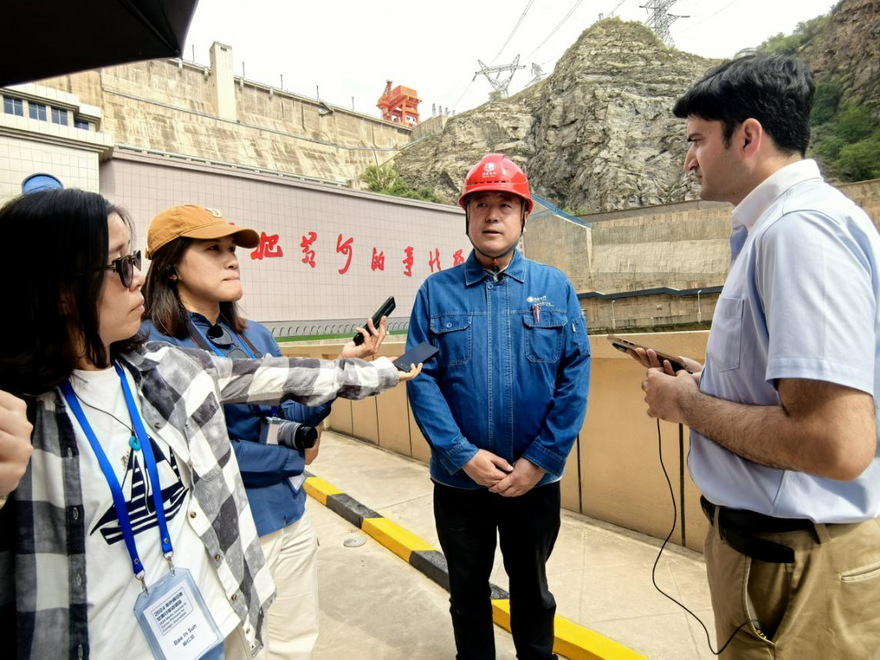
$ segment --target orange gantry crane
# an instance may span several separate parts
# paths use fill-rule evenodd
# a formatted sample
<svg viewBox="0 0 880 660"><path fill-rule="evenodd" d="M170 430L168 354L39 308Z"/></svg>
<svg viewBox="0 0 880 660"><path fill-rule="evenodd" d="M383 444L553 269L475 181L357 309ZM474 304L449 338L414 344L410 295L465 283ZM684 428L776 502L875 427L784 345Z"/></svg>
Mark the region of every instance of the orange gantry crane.
<svg viewBox="0 0 880 660"><path fill-rule="evenodd" d="M378 101L377 106L381 111L383 120L411 126L419 124L418 104L422 101L417 96L417 91L413 89L400 85L392 89L392 80L387 80L384 92Z"/></svg>

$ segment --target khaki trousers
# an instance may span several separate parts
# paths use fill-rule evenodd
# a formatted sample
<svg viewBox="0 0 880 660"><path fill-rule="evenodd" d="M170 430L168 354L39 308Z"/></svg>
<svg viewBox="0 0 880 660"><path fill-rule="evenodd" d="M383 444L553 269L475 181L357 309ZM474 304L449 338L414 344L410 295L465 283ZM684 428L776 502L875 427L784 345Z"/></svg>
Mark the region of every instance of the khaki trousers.
<svg viewBox="0 0 880 660"><path fill-rule="evenodd" d="M748 623L739 630L721 657L725 660L827 660L855 660L880 658L880 519L860 523L833 525L816 524L812 530L758 536L788 546L795 550L795 561L790 564L774 564L751 559L730 547L719 535L716 519L707 536L704 550L715 621L718 648L725 643L737 627L750 619L757 619L761 624Z"/></svg>
<svg viewBox="0 0 880 660"><path fill-rule="evenodd" d="M267 624L263 631L264 648L255 658L259 660L309 660L317 639L319 615L317 559L318 540L306 511L299 521L259 539L277 589L277 596L268 613ZM238 629L225 640L225 654L227 660L245 660L251 656Z"/></svg>

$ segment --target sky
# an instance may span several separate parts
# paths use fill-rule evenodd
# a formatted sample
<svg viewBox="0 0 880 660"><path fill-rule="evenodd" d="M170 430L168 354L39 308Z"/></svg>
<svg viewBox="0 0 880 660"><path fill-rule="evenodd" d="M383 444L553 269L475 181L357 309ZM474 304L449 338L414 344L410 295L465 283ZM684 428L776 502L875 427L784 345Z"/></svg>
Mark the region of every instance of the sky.
<svg viewBox="0 0 880 660"><path fill-rule="evenodd" d="M487 65L510 64L518 54L526 68L515 72L508 91L512 94L524 88L533 78L531 68L535 62L549 75L559 57L601 14L639 22L646 20L645 0L444 0L432 3L416 0L383 3L360 0L310 1L298 0L200 0L188 36L184 57L208 65L210 45L217 40L232 47L236 75L277 87L285 90L378 117L376 105L388 79L419 91L421 119L432 116L432 103L459 113L485 103L492 88L484 76L474 77L480 60ZM668 13L682 15L669 28L676 48L706 57L727 58L780 32L791 33L800 22L828 12L837 0L677 0Z"/></svg>

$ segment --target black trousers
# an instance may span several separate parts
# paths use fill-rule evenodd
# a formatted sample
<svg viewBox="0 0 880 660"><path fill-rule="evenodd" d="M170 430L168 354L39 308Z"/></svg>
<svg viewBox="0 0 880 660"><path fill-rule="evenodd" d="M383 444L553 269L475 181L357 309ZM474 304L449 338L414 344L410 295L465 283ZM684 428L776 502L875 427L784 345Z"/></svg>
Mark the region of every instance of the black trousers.
<svg viewBox="0 0 880 660"><path fill-rule="evenodd" d="M491 493L486 489L466 490L449 487L434 483L434 514L439 540L449 568L451 613L458 660L489 660L495 658L494 635L489 580L493 566L497 536L500 542L504 566L509 578L512 635L519 660L549 660L556 657L552 652L556 603L547 586L546 563L553 549L560 526L560 487L559 482L534 488L523 496L510 498Z"/></svg>

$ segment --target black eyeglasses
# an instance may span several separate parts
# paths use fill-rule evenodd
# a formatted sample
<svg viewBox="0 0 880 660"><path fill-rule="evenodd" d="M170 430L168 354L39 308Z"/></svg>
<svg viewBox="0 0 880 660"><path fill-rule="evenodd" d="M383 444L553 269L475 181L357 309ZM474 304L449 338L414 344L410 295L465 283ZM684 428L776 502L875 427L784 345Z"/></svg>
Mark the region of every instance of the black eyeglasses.
<svg viewBox="0 0 880 660"><path fill-rule="evenodd" d="M216 346L224 349L229 348L226 356L233 360L240 359L249 359L249 356L237 345L229 332L222 325L216 324L208 329L206 334L209 340Z"/></svg>
<svg viewBox="0 0 880 660"><path fill-rule="evenodd" d="M129 255L126 255L112 261L105 269L113 271L117 273L123 286L127 288L130 287L134 279L134 272L135 268L141 270L142 260L141 251L136 251Z"/></svg>

